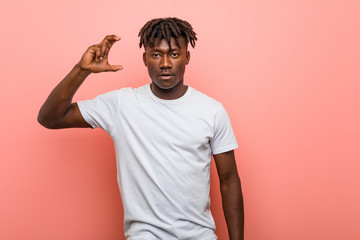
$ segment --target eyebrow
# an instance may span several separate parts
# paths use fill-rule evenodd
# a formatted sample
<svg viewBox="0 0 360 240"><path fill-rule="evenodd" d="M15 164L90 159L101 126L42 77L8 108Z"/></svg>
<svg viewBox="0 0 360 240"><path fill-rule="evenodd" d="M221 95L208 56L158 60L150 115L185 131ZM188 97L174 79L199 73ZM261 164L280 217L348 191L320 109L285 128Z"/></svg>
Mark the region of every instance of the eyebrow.
<svg viewBox="0 0 360 240"><path fill-rule="evenodd" d="M151 50L149 51L156 52L164 52L159 48L151 48ZM176 51L180 51L180 49L178 48L172 48L171 47L170 52Z"/></svg>

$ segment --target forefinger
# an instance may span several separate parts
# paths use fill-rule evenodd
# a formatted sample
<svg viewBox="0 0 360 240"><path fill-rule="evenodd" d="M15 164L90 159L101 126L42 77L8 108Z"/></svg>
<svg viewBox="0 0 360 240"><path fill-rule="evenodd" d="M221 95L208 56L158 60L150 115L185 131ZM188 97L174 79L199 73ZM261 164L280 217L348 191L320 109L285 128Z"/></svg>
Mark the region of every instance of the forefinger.
<svg viewBox="0 0 360 240"><path fill-rule="evenodd" d="M113 43L120 40L121 38L115 35L108 35L103 39L102 43L106 43L106 42L114 44Z"/></svg>
<svg viewBox="0 0 360 240"><path fill-rule="evenodd" d="M112 46L116 41L120 40L120 37L118 37L115 35L109 35L105 37L102 44L103 46L102 57L106 57L108 54Z"/></svg>

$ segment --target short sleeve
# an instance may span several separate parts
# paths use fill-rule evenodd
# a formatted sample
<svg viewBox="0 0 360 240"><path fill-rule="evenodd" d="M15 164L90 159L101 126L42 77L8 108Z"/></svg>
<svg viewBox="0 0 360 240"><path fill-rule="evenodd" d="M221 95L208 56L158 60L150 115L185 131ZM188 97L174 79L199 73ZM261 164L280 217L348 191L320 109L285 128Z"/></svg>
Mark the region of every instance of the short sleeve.
<svg viewBox="0 0 360 240"><path fill-rule="evenodd" d="M228 114L222 105L220 105L220 106L214 117L214 132L213 137L210 142L212 153L213 154L217 154L229 151L237 148L238 146L233 130L231 124Z"/></svg>
<svg viewBox="0 0 360 240"><path fill-rule="evenodd" d="M99 95L94 98L90 100L81 101L77 102L79 108L82 115L86 122L87 122L94 128L98 127L103 129L109 133L110 133L113 128L116 118L118 110L121 92L120 90L116 90Z"/></svg>

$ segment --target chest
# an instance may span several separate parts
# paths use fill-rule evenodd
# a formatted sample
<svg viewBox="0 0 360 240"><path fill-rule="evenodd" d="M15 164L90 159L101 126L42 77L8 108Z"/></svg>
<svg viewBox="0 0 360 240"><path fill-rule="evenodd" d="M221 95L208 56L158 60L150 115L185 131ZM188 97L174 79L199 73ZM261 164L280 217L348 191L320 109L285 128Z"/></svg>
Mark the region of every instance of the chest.
<svg viewBox="0 0 360 240"><path fill-rule="evenodd" d="M208 148L213 135L212 119L203 109L199 109L189 104L176 105L148 104L143 104L130 104L121 108L118 116L119 126L123 133L132 137L139 138L144 141L159 145L167 146L177 148L175 147L198 149Z"/></svg>

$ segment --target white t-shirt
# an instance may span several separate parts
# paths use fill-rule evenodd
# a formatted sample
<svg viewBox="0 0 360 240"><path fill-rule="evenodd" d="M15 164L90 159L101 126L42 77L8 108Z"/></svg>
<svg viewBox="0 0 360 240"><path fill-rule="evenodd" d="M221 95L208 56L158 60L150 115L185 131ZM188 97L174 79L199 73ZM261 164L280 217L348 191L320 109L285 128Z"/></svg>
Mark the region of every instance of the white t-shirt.
<svg viewBox="0 0 360 240"><path fill-rule="evenodd" d="M116 154L119 187L123 202L124 212L124 228L126 239L131 240L173 239L200 240L213 240L218 238L214 235L215 225L209 208L210 172L211 154L217 154L232 150L238 147L231 125L229 117L222 104L194 89L189 86L186 93L180 98L173 100L166 100L156 97L152 92L149 84L136 88L125 88L100 95L91 100L81 101L77 103L85 120L93 127L100 127L110 134L114 142Z"/></svg>

